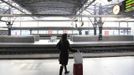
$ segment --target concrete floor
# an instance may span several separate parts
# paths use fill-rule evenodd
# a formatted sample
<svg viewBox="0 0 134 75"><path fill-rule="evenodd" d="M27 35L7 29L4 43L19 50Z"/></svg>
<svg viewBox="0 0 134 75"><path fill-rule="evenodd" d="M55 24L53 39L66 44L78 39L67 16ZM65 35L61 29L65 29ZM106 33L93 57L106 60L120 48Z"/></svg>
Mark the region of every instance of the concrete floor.
<svg viewBox="0 0 134 75"><path fill-rule="evenodd" d="M83 61L83 73L84 71L83 75L134 75L134 57L130 56L132 57L126 56L128 57L115 57L99 58L84 58ZM57 59L46 59L42 60L0 60L0 75L58 75L59 70L59 66L58 61ZM69 61L68 67L67 65L69 71L70 69L70 73L67 75L73 75L73 67L74 61L75 60L71 59Z"/></svg>

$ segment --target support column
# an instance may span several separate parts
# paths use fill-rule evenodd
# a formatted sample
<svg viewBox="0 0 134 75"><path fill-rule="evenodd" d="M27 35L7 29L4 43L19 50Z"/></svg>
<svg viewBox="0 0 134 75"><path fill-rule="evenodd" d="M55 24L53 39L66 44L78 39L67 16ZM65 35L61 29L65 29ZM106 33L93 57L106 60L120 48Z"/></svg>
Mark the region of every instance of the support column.
<svg viewBox="0 0 134 75"><path fill-rule="evenodd" d="M94 31L94 35L97 35L97 23L94 23L93 26Z"/></svg>
<svg viewBox="0 0 134 75"><path fill-rule="evenodd" d="M78 29L79 33L79 35L82 35L82 30L80 29Z"/></svg>
<svg viewBox="0 0 134 75"><path fill-rule="evenodd" d="M94 31L94 35L97 35L97 19L98 18L94 17L94 21L93 25ZM94 5L94 14L95 16L97 12L96 11L96 5Z"/></svg>
<svg viewBox="0 0 134 75"><path fill-rule="evenodd" d="M127 35L129 35L129 33L128 29L129 25L127 21Z"/></svg>
<svg viewBox="0 0 134 75"><path fill-rule="evenodd" d="M120 21L119 24L118 35L120 35Z"/></svg>
<svg viewBox="0 0 134 75"><path fill-rule="evenodd" d="M7 22L8 31L8 35L12 35L11 34L12 23L11 22Z"/></svg>
<svg viewBox="0 0 134 75"><path fill-rule="evenodd" d="M101 17L100 18L100 19L98 23L99 29L99 35L98 40L102 40L102 36L103 24Z"/></svg>
<svg viewBox="0 0 134 75"><path fill-rule="evenodd" d="M99 31L99 35L98 40L102 40L102 30L103 26L102 17L99 17L98 23ZM101 3L99 6L99 15L102 15L103 11L101 10L103 9Z"/></svg>

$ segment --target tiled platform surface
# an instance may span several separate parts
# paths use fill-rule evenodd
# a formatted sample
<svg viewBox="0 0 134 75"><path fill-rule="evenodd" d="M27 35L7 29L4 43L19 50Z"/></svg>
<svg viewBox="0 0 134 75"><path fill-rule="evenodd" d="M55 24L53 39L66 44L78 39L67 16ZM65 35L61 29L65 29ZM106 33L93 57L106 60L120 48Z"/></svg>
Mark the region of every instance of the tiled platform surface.
<svg viewBox="0 0 134 75"><path fill-rule="evenodd" d="M83 75L134 75L134 57L130 56L126 56L128 57L113 57L97 58L84 58L83 61L83 71L84 71ZM37 60L0 60L0 75L58 75L59 69L58 59L43 59L39 60L35 59ZM73 67L74 61L75 60L71 59L70 58L68 66L68 70L70 70L70 73L67 75L73 75Z"/></svg>

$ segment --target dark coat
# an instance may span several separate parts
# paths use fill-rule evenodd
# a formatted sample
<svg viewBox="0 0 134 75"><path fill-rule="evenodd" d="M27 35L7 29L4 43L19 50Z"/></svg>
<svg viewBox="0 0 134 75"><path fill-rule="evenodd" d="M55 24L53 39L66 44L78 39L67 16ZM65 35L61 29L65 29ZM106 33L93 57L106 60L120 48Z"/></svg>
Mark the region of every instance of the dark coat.
<svg viewBox="0 0 134 75"><path fill-rule="evenodd" d="M67 65L68 64L69 50L73 52L75 52L75 50L71 49L70 45L68 40L61 40L57 43L56 47L59 49L60 53L59 58L59 63L63 65Z"/></svg>

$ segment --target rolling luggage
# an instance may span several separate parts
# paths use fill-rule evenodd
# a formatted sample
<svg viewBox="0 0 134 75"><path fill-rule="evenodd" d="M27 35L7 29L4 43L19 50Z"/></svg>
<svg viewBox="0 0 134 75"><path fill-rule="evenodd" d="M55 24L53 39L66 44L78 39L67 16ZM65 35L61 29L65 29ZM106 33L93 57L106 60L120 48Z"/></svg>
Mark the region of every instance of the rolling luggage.
<svg viewBox="0 0 134 75"><path fill-rule="evenodd" d="M74 64L73 67L73 75L83 75L83 65L81 64Z"/></svg>
<svg viewBox="0 0 134 75"><path fill-rule="evenodd" d="M74 58L73 71L73 75L83 75L83 64L82 55L78 50L75 54L74 52Z"/></svg>

